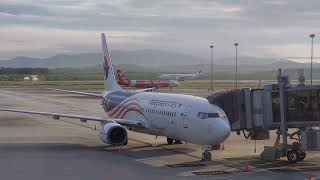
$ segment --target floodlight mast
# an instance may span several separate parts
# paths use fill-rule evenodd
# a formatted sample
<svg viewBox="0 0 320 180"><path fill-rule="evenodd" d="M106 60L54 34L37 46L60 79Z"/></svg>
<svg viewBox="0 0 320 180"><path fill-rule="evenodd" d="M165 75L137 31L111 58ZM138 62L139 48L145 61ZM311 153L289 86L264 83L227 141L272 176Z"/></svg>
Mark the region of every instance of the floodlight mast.
<svg viewBox="0 0 320 180"><path fill-rule="evenodd" d="M214 90L213 85L213 50L214 46L212 45L210 45L211 53L211 86L210 90L213 91Z"/></svg>
<svg viewBox="0 0 320 180"><path fill-rule="evenodd" d="M235 84L235 88L238 89L238 47L239 43L234 43L235 49L235 51L236 55L235 53L236 63L236 71Z"/></svg>
<svg viewBox="0 0 320 180"><path fill-rule="evenodd" d="M311 71L310 69L311 72L310 73L311 83L312 86L313 82L313 43L315 36L315 34L310 34L310 36L309 36L311 39L311 63L310 67Z"/></svg>

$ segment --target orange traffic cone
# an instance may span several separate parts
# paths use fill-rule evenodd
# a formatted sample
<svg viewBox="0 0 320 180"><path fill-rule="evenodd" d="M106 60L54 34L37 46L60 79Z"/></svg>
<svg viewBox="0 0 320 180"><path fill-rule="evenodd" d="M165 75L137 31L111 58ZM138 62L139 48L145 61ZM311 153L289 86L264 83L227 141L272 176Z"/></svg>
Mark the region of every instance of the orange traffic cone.
<svg viewBox="0 0 320 180"><path fill-rule="evenodd" d="M221 146L221 150L225 150L224 145L223 143Z"/></svg>
<svg viewBox="0 0 320 180"><path fill-rule="evenodd" d="M251 167L246 161L245 166L243 170L245 172L250 172L251 171Z"/></svg>
<svg viewBox="0 0 320 180"><path fill-rule="evenodd" d="M122 154L123 151L121 147L118 149L118 154Z"/></svg>

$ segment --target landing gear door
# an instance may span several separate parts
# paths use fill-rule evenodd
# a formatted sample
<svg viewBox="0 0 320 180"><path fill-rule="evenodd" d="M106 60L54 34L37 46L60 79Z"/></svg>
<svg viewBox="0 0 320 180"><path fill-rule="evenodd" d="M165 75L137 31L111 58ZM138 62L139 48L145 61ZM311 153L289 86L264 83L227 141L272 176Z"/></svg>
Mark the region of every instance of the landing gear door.
<svg viewBox="0 0 320 180"><path fill-rule="evenodd" d="M184 129L185 128L189 128L189 119L191 106L186 106L184 109L184 110L181 115L181 117Z"/></svg>

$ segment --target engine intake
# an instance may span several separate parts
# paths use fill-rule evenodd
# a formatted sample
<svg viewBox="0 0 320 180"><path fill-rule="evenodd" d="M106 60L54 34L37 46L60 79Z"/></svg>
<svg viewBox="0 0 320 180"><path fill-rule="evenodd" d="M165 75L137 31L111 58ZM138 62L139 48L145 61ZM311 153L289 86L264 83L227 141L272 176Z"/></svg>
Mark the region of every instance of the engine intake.
<svg viewBox="0 0 320 180"><path fill-rule="evenodd" d="M115 145L126 145L127 143L127 132L126 128L119 124L115 123L109 123L105 125L101 128L100 133L100 139L104 142L108 144Z"/></svg>

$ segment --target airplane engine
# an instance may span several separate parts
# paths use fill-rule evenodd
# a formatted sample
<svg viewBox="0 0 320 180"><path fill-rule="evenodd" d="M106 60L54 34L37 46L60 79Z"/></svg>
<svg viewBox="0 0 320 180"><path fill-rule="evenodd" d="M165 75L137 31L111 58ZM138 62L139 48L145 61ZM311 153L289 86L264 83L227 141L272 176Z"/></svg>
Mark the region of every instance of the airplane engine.
<svg viewBox="0 0 320 180"><path fill-rule="evenodd" d="M114 145L126 145L128 140L127 131L125 127L119 124L115 123L108 123L103 126L100 131L100 138L104 143Z"/></svg>

